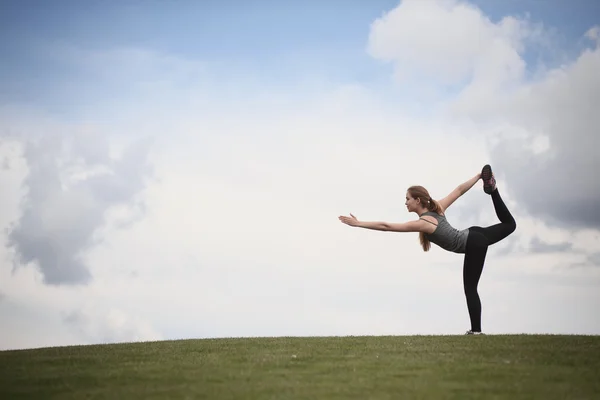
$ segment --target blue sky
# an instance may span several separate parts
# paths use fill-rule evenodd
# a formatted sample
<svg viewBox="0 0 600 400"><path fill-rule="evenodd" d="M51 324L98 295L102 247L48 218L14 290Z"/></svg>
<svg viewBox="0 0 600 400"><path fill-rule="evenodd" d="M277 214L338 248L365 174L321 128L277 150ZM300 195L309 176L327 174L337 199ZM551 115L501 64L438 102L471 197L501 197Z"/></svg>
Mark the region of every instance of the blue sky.
<svg viewBox="0 0 600 400"><path fill-rule="evenodd" d="M495 20L505 15L530 15L531 19L537 21L541 22L550 27L559 28L562 35L569 40L575 40L585 33L590 27L597 24L600 20L600 3L594 1L580 0L573 0L568 2L561 0L475 0L471 2L477 5L483 12Z"/></svg>
<svg viewBox="0 0 600 400"><path fill-rule="evenodd" d="M334 84L348 82L365 83L384 91L389 84L390 66L368 57L366 47L370 24L384 12L393 8L398 2L389 0L337 2L215 1L199 1L183 0L171 2L157 1L30 1L3 1L0 6L0 33L4 39L0 44L0 67L4 71L0 83L1 102L6 103L33 103L51 110L65 110L104 98L114 97L109 88L86 69L52 53L61 46L71 46L88 51L101 51L114 48L139 48L210 63L224 81L239 78L240 70L262 85L291 85L309 76ZM570 47L577 48L581 35L599 19L600 3L582 0L568 2L556 0L541 1L533 0L518 1L481 0L474 2L494 20L508 14L519 15L530 12L532 20L560 28L560 37L568 52ZM72 93L74 87L82 89L75 98Z"/></svg>
<svg viewBox="0 0 600 400"><path fill-rule="evenodd" d="M289 3L284 6L277 2L254 2L250 3L181 1L175 2L76 2L72 1L46 2L26 2L3 2L2 35L13 39L2 44L3 67L7 73L2 83L4 90L14 99L29 101L38 97L39 92L32 90L32 85L51 88L63 80L85 80L86 76L55 59L49 59L41 49L67 44L90 50L102 50L118 47L142 48L186 58L214 63L225 74L245 70L256 76L279 81L292 80L310 70L324 72L331 78L356 80L367 79L377 65L367 58L364 52L370 22L394 3L388 2L357 2L344 4L343 19L334 3L325 6L317 2L302 5Z"/></svg>

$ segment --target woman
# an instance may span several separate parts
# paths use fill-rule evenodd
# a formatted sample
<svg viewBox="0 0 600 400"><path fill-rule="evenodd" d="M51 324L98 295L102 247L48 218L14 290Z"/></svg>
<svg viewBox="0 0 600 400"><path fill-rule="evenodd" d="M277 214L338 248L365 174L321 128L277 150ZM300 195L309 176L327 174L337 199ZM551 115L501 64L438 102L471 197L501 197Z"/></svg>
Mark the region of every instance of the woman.
<svg viewBox="0 0 600 400"><path fill-rule="evenodd" d="M413 186L407 189L405 204L409 212L414 212L419 216L418 220L402 223L372 222L359 221L354 215L339 217L340 221L351 226L383 231L406 232L419 232L420 242L424 251L429 251L431 241L447 251L464 254L463 275L464 290L472 328L465 334L481 334L481 304L477 289L479 281L483 268L488 247L510 235L516 228L516 222L503 202L496 186L496 182L490 165L485 165L480 173L460 185L444 198L438 201L431 198L427 190L420 186ZM460 197L473 187L479 179L482 179L484 192L491 195L495 210L500 223L485 228L474 226L461 230L454 229L448 222L445 216L445 211Z"/></svg>

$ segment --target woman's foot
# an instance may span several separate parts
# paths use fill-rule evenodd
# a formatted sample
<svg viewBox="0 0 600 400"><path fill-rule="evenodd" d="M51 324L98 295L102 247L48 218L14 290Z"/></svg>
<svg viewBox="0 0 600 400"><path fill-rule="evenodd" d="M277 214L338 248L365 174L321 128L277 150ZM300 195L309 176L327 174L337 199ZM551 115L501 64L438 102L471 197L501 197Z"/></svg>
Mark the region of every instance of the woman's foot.
<svg viewBox="0 0 600 400"><path fill-rule="evenodd" d="M483 179L484 186L483 188L485 193L490 194L496 189L496 182L490 165L486 164L482 169L481 175L482 181Z"/></svg>
<svg viewBox="0 0 600 400"><path fill-rule="evenodd" d="M477 331L469 330L464 334L467 335L484 335L481 331Z"/></svg>

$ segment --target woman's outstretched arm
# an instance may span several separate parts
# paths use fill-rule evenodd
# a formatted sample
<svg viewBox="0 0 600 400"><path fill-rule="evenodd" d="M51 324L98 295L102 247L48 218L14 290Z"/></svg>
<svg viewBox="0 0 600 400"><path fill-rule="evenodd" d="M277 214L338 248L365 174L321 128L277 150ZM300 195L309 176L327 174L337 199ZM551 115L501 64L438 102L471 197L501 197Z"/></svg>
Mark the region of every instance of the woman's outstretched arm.
<svg viewBox="0 0 600 400"><path fill-rule="evenodd" d="M351 226L374 230L400 232L420 232L423 228L423 224L421 220L402 223L391 223L379 221L359 221L354 215L350 214L350 217L340 215L339 220L344 223Z"/></svg>
<svg viewBox="0 0 600 400"><path fill-rule="evenodd" d="M458 186L458 187L461 191L463 194L470 190L481 177L481 173L479 173L472 178Z"/></svg>
<svg viewBox="0 0 600 400"><path fill-rule="evenodd" d="M478 180L481 179L481 173L478 173L477 175L465 182L459 185L449 194L444 198L438 201L443 210L446 210L460 197L473 187Z"/></svg>

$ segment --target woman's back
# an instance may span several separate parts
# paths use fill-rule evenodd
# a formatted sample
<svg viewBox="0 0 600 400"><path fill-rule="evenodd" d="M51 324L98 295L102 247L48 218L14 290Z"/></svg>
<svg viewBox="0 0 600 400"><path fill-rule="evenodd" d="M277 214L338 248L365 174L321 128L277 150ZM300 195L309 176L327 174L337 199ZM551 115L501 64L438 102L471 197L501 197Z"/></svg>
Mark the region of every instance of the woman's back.
<svg viewBox="0 0 600 400"><path fill-rule="evenodd" d="M453 227L447 220L445 216L431 211L427 211L420 216L433 216L438 222L437 227L433 233L429 234L425 234L426 238L431 242L436 244L445 250L457 253L464 253L466 248L466 243L468 235L468 229L460 230Z"/></svg>

